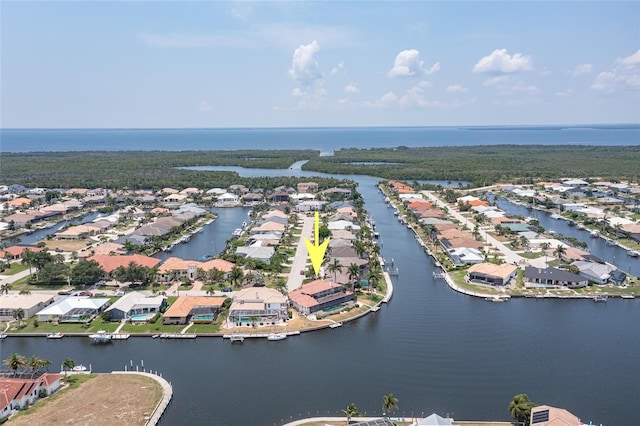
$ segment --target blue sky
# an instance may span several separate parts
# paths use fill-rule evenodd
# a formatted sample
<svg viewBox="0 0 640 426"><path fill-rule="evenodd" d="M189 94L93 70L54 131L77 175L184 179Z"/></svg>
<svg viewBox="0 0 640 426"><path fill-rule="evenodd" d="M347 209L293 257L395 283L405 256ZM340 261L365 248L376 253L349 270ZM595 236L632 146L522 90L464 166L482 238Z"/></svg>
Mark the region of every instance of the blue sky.
<svg viewBox="0 0 640 426"><path fill-rule="evenodd" d="M0 3L1 45L0 125L5 128L220 127L401 126L617 123L640 123L640 2L360 2L143 2L5 2Z"/></svg>

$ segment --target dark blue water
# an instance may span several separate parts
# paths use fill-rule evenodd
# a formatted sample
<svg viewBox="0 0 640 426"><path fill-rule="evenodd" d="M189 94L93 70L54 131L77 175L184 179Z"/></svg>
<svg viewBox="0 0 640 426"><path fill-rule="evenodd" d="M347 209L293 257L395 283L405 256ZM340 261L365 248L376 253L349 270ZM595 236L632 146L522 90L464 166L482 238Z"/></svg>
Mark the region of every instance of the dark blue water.
<svg viewBox="0 0 640 426"><path fill-rule="evenodd" d="M42 129L0 129L0 151L5 152L61 151L180 150L290 149L313 149L325 152L349 147L362 148L406 146L410 147L427 146L457 146L511 144L540 144L547 145L570 144L601 145L640 145L640 124L623 125L555 126L446 127L334 128L212 129L62 129L58 130Z"/></svg>
<svg viewBox="0 0 640 426"><path fill-rule="evenodd" d="M80 218L61 221L51 228L36 230L29 234L23 234L19 236L20 240L20 245L32 245L47 238L47 235L52 235L61 230L63 227L72 223L79 224L89 223L101 215L97 212L92 212L84 215Z"/></svg>
<svg viewBox="0 0 640 426"><path fill-rule="evenodd" d="M602 304L584 300L551 300L521 299L497 304L453 292L441 281L432 281L433 261L423 253L409 230L400 224L375 187L376 178L358 177L367 208L375 217L385 259L393 258L400 271L391 302L375 313L337 329L305 334L279 342L247 341L242 345L232 345L226 340L199 337L192 341L164 341L160 339L136 338L106 346L92 346L86 338L65 338L60 341L31 338L6 338L0 345L3 358L15 351L28 355L34 353L60 364L66 356L93 366L96 371L108 371L144 360L144 367L160 371L174 384L174 399L162 421L162 425L272 425L311 415L339 415L341 409L352 402L369 415L380 415L381 396L390 392L399 398L400 414L423 417L433 412L453 415L456 419L509 420L508 404L514 394L526 392L534 402L567 408L584 420L611 426L638 426L640 418L637 411L640 388L640 306L637 300L611 300ZM223 232L230 233L247 214L241 210L227 210L231 216Z"/></svg>

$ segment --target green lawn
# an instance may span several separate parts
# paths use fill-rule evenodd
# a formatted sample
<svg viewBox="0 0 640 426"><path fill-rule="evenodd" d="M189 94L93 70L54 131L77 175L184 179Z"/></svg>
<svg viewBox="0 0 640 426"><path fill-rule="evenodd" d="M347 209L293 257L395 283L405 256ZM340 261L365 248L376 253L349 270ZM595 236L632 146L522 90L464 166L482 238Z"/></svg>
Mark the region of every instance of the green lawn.
<svg viewBox="0 0 640 426"><path fill-rule="evenodd" d="M6 269L0 274L5 275L13 275L28 269L28 266L22 264L18 262L13 262L15 263L11 263L9 268Z"/></svg>
<svg viewBox="0 0 640 426"><path fill-rule="evenodd" d="M534 259L542 257L544 255L544 251L537 251L535 252L524 252L518 253L521 257L529 259Z"/></svg>
<svg viewBox="0 0 640 426"><path fill-rule="evenodd" d="M160 319L154 324L149 323L145 324L126 324L120 331L124 333L129 333L133 334L138 333L178 333L186 326L182 325L162 325L162 319ZM191 332L191 329L188 331Z"/></svg>

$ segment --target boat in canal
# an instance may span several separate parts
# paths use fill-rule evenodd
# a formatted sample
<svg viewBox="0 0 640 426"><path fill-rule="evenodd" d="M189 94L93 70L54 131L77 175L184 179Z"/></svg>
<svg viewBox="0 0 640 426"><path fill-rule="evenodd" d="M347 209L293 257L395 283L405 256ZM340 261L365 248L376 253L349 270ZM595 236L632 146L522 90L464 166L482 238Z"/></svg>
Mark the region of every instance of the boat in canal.
<svg viewBox="0 0 640 426"><path fill-rule="evenodd" d="M276 341L283 340L287 338L287 334L283 332L275 332L277 333L272 333L267 336L267 340L272 341Z"/></svg>
<svg viewBox="0 0 640 426"><path fill-rule="evenodd" d="M94 334L90 334L89 337L92 341L94 343L110 343L112 340L112 335L103 330L99 330L98 332Z"/></svg>
<svg viewBox="0 0 640 426"><path fill-rule="evenodd" d="M64 337L64 334L60 332L53 332L46 335L47 339L60 339Z"/></svg>
<svg viewBox="0 0 640 426"><path fill-rule="evenodd" d="M608 298L608 296L606 295L597 295L593 297L594 302L606 302Z"/></svg>
<svg viewBox="0 0 640 426"><path fill-rule="evenodd" d="M629 250L628 252L627 250L627 254L632 257L638 257L640 256L640 252L638 251L633 250Z"/></svg>

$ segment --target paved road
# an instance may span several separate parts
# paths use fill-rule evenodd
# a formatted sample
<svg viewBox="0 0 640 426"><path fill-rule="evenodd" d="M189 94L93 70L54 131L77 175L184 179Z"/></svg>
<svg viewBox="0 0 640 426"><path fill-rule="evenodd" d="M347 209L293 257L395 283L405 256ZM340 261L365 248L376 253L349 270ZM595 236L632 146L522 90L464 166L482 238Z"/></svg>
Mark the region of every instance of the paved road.
<svg viewBox="0 0 640 426"><path fill-rule="evenodd" d="M492 236L485 232L480 234L482 238L483 236L487 243L497 248L504 256L505 262L513 264L524 264L542 268L546 268L546 263L543 258L531 259L527 259L522 257L510 249L503 243ZM423 191L422 193L435 203L434 205L445 207L451 216L460 221L462 225L466 225L470 229L474 229L475 224L458 212L450 208L452 207L437 197L431 191Z"/></svg>
<svg viewBox="0 0 640 426"><path fill-rule="evenodd" d="M287 282L287 290L292 291L301 286L305 275L300 275L300 270L305 270L308 255L303 236L310 240L312 235L315 220L313 216L299 215L303 218L303 223L301 235L296 251Z"/></svg>

